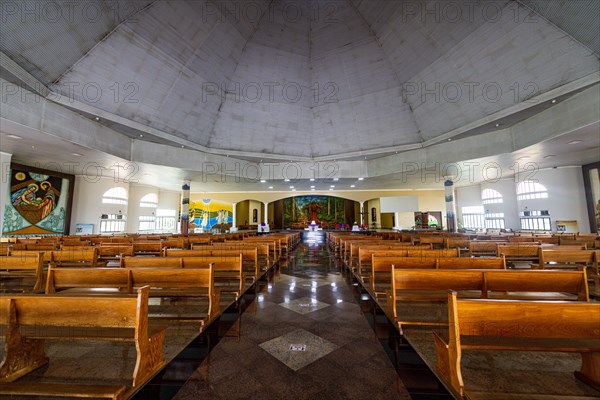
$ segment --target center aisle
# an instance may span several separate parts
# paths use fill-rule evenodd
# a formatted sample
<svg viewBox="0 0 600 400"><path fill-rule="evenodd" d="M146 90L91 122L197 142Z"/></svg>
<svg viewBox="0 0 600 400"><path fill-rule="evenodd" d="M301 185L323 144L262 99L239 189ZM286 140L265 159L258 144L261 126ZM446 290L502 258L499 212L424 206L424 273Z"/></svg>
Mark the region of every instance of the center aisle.
<svg viewBox="0 0 600 400"><path fill-rule="evenodd" d="M330 257L325 244L313 238L299 246L281 265L273 278L258 294L255 300L241 316L240 337L226 337L222 338L174 398L179 400L192 399L312 399L411 399L393 366L353 297L352 290Z"/></svg>

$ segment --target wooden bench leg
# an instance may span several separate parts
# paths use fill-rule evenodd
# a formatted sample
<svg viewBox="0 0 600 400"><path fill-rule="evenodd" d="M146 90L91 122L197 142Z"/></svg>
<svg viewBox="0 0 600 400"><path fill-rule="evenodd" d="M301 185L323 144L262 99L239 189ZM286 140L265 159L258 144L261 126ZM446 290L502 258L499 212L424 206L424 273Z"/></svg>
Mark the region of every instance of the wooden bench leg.
<svg viewBox="0 0 600 400"><path fill-rule="evenodd" d="M460 353L453 349L451 345L445 343L445 341L434 332L435 343L436 347L436 371L441 379L447 386L450 391L459 399L464 396L464 387L460 365Z"/></svg>
<svg viewBox="0 0 600 400"><path fill-rule="evenodd" d="M0 312L7 312L9 317L8 320L4 353L4 358L0 366L0 382L11 382L48 363L48 357L46 357L44 350L44 339L32 339L22 337L16 318L16 308L13 300L11 299L8 305L8 310L0 310Z"/></svg>
<svg viewBox="0 0 600 400"><path fill-rule="evenodd" d="M581 370L574 373L575 377L585 383L600 391L600 352L595 352L591 353L581 353L582 359L582 363Z"/></svg>
<svg viewBox="0 0 600 400"><path fill-rule="evenodd" d="M145 383L155 372L162 367L164 362L163 349L163 344L166 330L162 330L162 331L150 337L145 343L137 342L136 347L137 352L136 361L133 377L133 385L134 387Z"/></svg>

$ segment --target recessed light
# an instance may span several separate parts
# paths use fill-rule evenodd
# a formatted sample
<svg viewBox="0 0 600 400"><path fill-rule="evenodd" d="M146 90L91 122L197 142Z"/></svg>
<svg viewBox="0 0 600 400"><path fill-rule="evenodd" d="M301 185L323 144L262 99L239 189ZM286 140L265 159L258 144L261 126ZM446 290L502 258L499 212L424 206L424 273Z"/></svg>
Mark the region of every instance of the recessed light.
<svg viewBox="0 0 600 400"><path fill-rule="evenodd" d="M293 189L294 189L294 186L291 186L288 188Z"/></svg>
<svg viewBox="0 0 600 400"><path fill-rule="evenodd" d="M545 159L552 158L556 156L554 155L548 155L544 156Z"/></svg>
<svg viewBox="0 0 600 400"><path fill-rule="evenodd" d="M335 189L331 188L328 190L332 191Z"/></svg>
<svg viewBox="0 0 600 400"><path fill-rule="evenodd" d="M259 181L262 183L266 183L266 180L263 179Z"/></svg>
<svg viewBox="0 0 600 400"><path fill-rule="evenodd" d="M82 154L78 153L72 153L72 155L78 157L82 157Z"/></svg>
<svg viewBox="0 0 600 400"><path fill-rule="evenodd" d="M339 178L333 178L333 181L337 181L335 182L339 181Z"/></svg>
<svg viewBox="0 0 600 400"><path fill-rule="evenodd" d="M145 136L142 134L140 134L139 137L142 138Z"/></svg>
<svg viewBox="0 0 600 400"><path fill-rule="evenodd" d="M336 185L331 185L330 188L334 188L335 186Z"/></svg>
<svg viewBox="0 0 600 400"><path fill-rule="evenodd" d="M273 186L269 186L268 189L273 189Z"/></svg>
<svg viewBox="0 0 600 400"><path fill-rule="evenodd" d="M290 182L290 179L286 179L288 178L284 179L284 182Z"/></svg>
<svg viewBox="0 0 600 400"><path fill-rule="evenodd" d="M362 178L358 178L359 181L363 181L365 179L361 177Z"/></svg>
<svg viewBox="0 0 600 400"><path fill-rule="evenodd" d="M292 192L295 192L296 190L297 189L292 189Z"/></svg>
<svg viewBox="0 0 600 400"><path fill-rule="evenodd" d="M316 180L314 178L310 178L310 181L313 182Z"/></svg>
<svg viewBox="0 0 600 400"><path fill-rule="evenodd" d="M9 138L14 139L18 139L16 140L22 139L22 137L17 135L11 134L7 134L6 137Z"/></svg>
<svg viewBox="0 0 600 400"><path fill-rule="evenodd" d="M100 118L96 116L95 119L96 121L100 121Z"/></svg>
<svg viewBox="0 0 600 400"><path fill-rule="evenodd" d="M316 187L313 185L311 185L310 188L313 189Z"/></svg>
<svg viewBox="0 0 600 400"><path fill-rule="evenodd" d="M447 139L448 143L449 142L453 140L450 138Z"/></svg>
<svg viewBox="0 0 600 400"><path fill-rule="evenodd" d="M352 185L349 187L354 188L356 187L356 185Z"/></svg>
<svg viewBox="0 0 600 400"><path fill-rule="evenodd" d="M554 99L550 102L553 104L554 104L558 101L555 99Z"/></svg>
<svg viewBox="0 0 600 400"><path fill-rule="evenodd" d="M495 127L499 127L502 125L500 123L496 123L495 126Z"/></svg>
<svg viewBox="0 0 600 400"><path fill-rule="evenodd" d="M311 191L315 191L314 187L313 189L312 187Z"/></svg>
<svg viewBox="0 0 600 400"><path fill-rule="evenodd" d="M582 143L584 141L580 140L574 140L567 143L568 144L570 145Z"/></svg>
<svg viewBox="0 0 600 400"><path fill-rule="evenodd" d="M185 146L183 145L181 145L181 148L185 148Z"/></svg>

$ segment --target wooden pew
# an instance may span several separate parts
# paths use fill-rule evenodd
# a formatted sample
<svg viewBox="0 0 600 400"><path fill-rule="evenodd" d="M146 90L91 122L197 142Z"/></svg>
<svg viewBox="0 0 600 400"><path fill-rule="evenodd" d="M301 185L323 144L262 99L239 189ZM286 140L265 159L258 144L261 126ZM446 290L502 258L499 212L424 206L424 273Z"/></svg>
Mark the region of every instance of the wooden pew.
<svg viewBox="0 0 600 400"><path fill-rule="evenodd" d="M233 243L229 242L230 243L215 243L212 245L194 245L192 250L233 250L256 249L257 253L259 268L263 272L269 269L272 264L271 262L270 255L269 244L265 243L251 243L237 242Z"/></svg>
<svg viewBox="0 0 600 400"><path fill-rule="evenodd" d="M547 250L544 248L539 248L539 263L530 265L533 269L581 269L587 266L591 267L594 270L593 275L599 275L598 264L598 260L600 251L596 250L576 250L562 251L559 249Z"/></svg>
<svg viewBox="0 0 600 400"><path fill-rule="evenodd" d="M206 310L206 316L189 318L179 315L170 317L167 319L190 319L198 322L203 326L214 319L219 314L220 300L220 291L215 289L213 268L209 264L204 268L107 268L49 268L46 283L46 294L61 293L69 294L76 293L83 295L98 295L102 293L114 294L118 291L125 293L132 293L137 287L148 286L150 290L149 297L185 297L189 298L198 297L209 299Z"/></svg>
<svg viewBox="0 0 600 400"><path fill-rule="evenodd" d="M162 243L158 240L151 241L143 242L133 241L133 255L147 255L160 256L162 253Z"/></svg>
<svg viewBox="0 0 600 400"><path fill-rule="evenodd" d="M518 245L520 244L507 245L497 245L497 251L496 256L500 256L503 255L506 259L507 263L514 265L513 262L528 262L526 261L537 263L539 262L539 246L524 246Z"/></svg>
<svg viewBox="0 0 600 400"><path fill-rule="evenodd" d="M372 267L370 276L368 280L373 294L375 298L385 295L391 287L392 275L392 268L399 269L463 270L467 269L506 270L506 265L503 257L493 258L456 258L452 257L448 258L398 257L390 256L386 257L375 254L372 257Z"/></svg>
<svg viewBox="0 0 600 400"><path fill-rule="evenodd" d="M247 247L249 248L233 249L215 249L215 248L199 250L180 250L166 249L164 256L167 257L185 257L208 258L216 259L226 257L242 257L243 270L246 278L250 279L252 283L259 279L265 271L261 270L258 260L258 252L256 247Z"/></svg>
<svg viewBox="0 0 600 400"><path fill-rule="evenodd" d="M388 293L386 302L388 315L401 331L403 325L437 325L444 324L446 315L439 314L439 307L434 303L446 300L448 290L460 291L460 297L478 298L549 301L589 301L586 271L568 271L496 270L460 270L402 269L392 268L392 286ZM414 315L415 301L424 303L425 311L420 315ZM397 310L400 304L402 311Z"/></svg>
<svg viewBox="0 0 600 400"><path fill-rule="evenodd" d="M469 245L468 256L471 257L494 256L498 253L496 252L497 242L489 241L470 241Z"/></svg>
<svg viewBox="0 0 600 400"><path fill-rule="evenodd" d="M124 244L116 243L118 244L110 243L103 243L97 247L98 251L98 260L117 260L125 256L134 256L134 249L132 244Z"/></svg>
<svg viewBox="0 0 600 400"><path fill-rule="evenodd" d="M43 254L41 252L34 256L12 256L0 257L0 291L9 291L18 289L24 292L31 292L35 293L43 290ZM28 285L24 285L22 280L32 280L34 284ZM18 285L11 285L10 282L14 279L19 280Z"/></svg>
<svg viewBox="0 0 600 400"><path fill-rule="evenodd" d="M449 334L447 339L442 337L438 332L434 332L437 359L436 370L440 378L444 381L454 394L460 398L466 394L461 371L462 350L493 350L564 352L580 353L582 358L581 370L575 372L575 377L600 391L600 329L597 324L600 319L600 303L575 303L571 304L544 302L483 300L459 300L455 291L448 293L448 322Z"/></svg>
<svg viewBox="0 0 600 400"><path fill-rule="evenodd" d="M55 244L27 244L17 243L12 246L12 250L19 250L40 251L50 251L55 250L57 249Z"/></svg>
<svg viewBox="0 0 600 400"><path fill-rule="evenodd" d="M0 295L0 325L4 326L6 340L4 358L0 368L0 382L11 382L49 362L44 350L44 340L74 340L134 342L136 350L136 362L133 374L133 386L137 387L143 384L164 365L163 352L163 343L166 326L149 323L148 316L148 303L149 287L144 287L137 290L137 296L82 296ZM81 385L75 385L75 394L72 385L57 385L53 389L63 391L65 396L81 395ZM22 383L22 392L32 391L35 384ZM102 386L89 385L89 392L101 391ZM10 386L6 389L4 385L0 385L1 390L16 389L17 385ZM123 391L121 387L114 387L115 390Z"/></svg>

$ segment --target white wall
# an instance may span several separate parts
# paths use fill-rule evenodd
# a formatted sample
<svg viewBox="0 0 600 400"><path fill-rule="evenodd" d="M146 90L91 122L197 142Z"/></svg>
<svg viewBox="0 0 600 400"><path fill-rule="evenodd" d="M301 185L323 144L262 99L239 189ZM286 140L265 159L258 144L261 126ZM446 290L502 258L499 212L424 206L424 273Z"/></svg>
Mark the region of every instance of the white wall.
<svg viewBox="0 0 600 400"><path fill-rule="evenodd" d="M533 178L546 187L548 191L548 199L534 199L519 201L517 202L519 211L523 211L526 207L530 210L548 210L551 218L552 230L556 230L555 220L577 220L579 232L584 233L589 233L590 229L586 205L582 171L581 167L561 167L554 169L549 169L537 171Z"/></svg>
<svg viewBox="0 0 600 400"><path fill-rule="evenodd" d="M150 193L154 193L158 196L158 189L154 187L129 184L129 198L127 210L127 233L137 233L139 225L139 216L155 216L156 208L140 207L140 202L141 198Z"/></svg>
<svg viewBox="0 0 600 400"><path fill-rule="evenodd" d="M577 220L579 232L584 233L589 233L590 229L586 206L582 172L581 167L560 167L555 169L539 170L526 178L532 179L545 186L548 191L548 199L534 199L518 201L516 194L517 184L514 178L504 179L497 182L456 188L457 208L458 219L462 220L461 208L467 206L474 206L483 205L486 212L494 213L502 211L505 215L505 227L520 231L519 212L524 211L526 206L528 210L548 210L551 218L552 230L556 231L556 220ZM491 188L501 193L503 197L503 203L482 205L481 196L481 190Z"/></svg>
<svg viewBox="0 0 600 400"><path fill-rule="evenodd" d="M509 178L507 179L503 179L493 183L482 183L480 187L482 191L489 188L498 191L503 197L503 203L485 204L484 209L486 213L504 213L505 219L505 229L512 229L516 231L520 230L519 210L516 198L516 193L515 178Z"/></svg>
<svg viewBox="0 0 600 400"><path fill-rule="evenodd" d="M4 218L4 214L6 203L6 199L8 195L10 182L10 174L9 174L12 155L8 153L0 152L0 166L1 170L0 195L0 235L3 227Z"/></svg>
<svg viewBox="0 0 600 400"><path fill-rule="evenodd" d="M100 227L100 220L101 214L118 214L120 209L123 214L127 214L128 205L106 204L102 204L102 196L108 190L114 187L123 187L129 192L129 185L121 182L117 182L112 178L101 178L77 175L75 179L73 202L73 207L71 219L71 232L75 232L75 227L77 223L94 224L94 234L98 234ZM129 224L129 216L127 216L127 227Z"/></svg>

